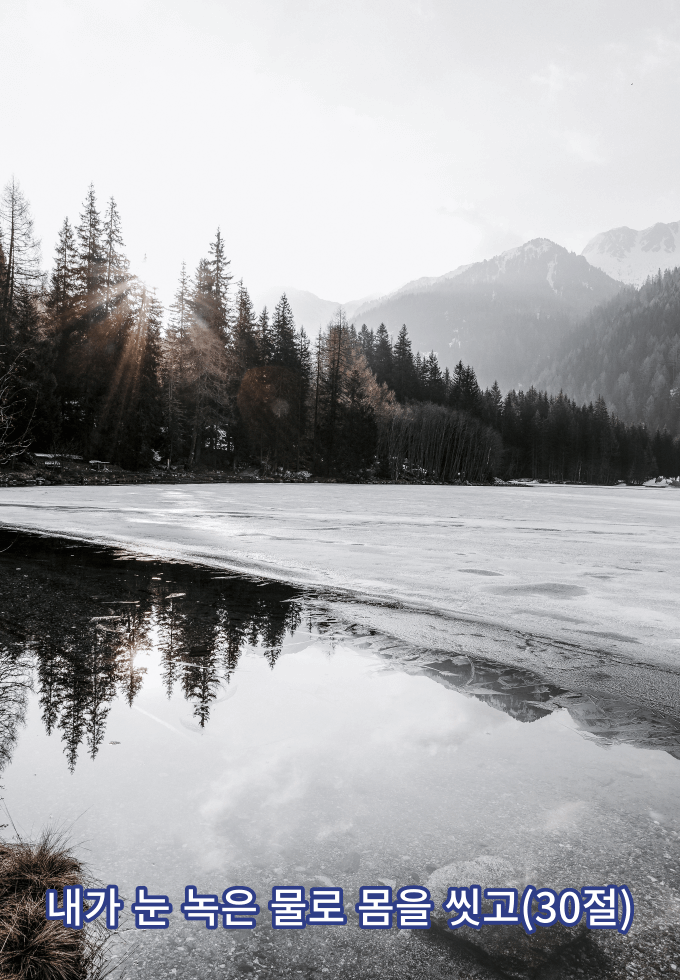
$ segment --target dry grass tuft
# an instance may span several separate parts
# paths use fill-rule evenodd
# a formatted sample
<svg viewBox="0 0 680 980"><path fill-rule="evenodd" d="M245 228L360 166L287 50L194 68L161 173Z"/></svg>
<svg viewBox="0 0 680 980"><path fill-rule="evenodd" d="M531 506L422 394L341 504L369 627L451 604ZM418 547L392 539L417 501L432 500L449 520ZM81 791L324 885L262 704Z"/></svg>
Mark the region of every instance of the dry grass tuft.
<svg viewBox="0 0 680 980"><path fill-rule="evenodd" d="M101 980L106 973L103 949L108 939L106 932L97 922L81 930L66 929L61 922L47 921L45 917L45 897L47 888L56 888L61 900L63 887L84 883L84 869L70 852L63 839L47 832L36 842L0 843L0 979L5 980Z"/></svg>
<svg viewBox="0 0 680 980"><path fill-rule="evenodd" d="M0 977L21 980L82 980L87 974L85 937L81 931L65 929L60 922L53 922L45 920L45 902L29 897L3 903L0 907Z"/></svg>

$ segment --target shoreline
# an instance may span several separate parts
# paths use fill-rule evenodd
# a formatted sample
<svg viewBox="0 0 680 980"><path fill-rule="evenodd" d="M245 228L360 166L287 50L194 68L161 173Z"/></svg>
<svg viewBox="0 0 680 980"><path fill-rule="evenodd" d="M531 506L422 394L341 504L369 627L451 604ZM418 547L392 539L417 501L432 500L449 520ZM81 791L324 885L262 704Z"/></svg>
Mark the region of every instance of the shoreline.
<svg viewBox="0 0 680 980"><path fill-rule="evenodd" d="M534 670L559 686L562 678L597 697L641 697L648 706L675 713L680 703L678 572L671 558L680 542L675 494L616 493L614 488L534 486L534 494L517 494L504 487L432 487L419 494L400 486L380 487L314 484L301 493L294 487L242 486L236 482L229 485L68 487L7 488L0 492L0 523L4 528L95 543L132 553L194 563L313 590L320 602L330 599L338 616L410 643L455 654L473 649L496 662Z"/></svg>
<svg viewBox="0 0 680 980"><path fill-rule="evenodd" d="M235 473L222 470L203 469L196 471L173 469L155 469L140 471L131 471L111 466L97 467L70 463L58 466L37 465L14 470L7 468L0 470L0 488L34 487L168 485L235 484L292 484L305 485L322 484L356 486L432 486L455 487L467 486L486 487L530 487L535 486L597 488L665 488L680 489L680 480L671 481L661 478L655 482L651 480L640 483L626 483L622 481L606 484L521 478L510 480L494 479L491 483L460 480L448 482L406 475L397 480L379 478L372 474L353 473L343 477L314 476L307 471L288 472L274 476L264 475L253 467L245 467Z"/></svg>

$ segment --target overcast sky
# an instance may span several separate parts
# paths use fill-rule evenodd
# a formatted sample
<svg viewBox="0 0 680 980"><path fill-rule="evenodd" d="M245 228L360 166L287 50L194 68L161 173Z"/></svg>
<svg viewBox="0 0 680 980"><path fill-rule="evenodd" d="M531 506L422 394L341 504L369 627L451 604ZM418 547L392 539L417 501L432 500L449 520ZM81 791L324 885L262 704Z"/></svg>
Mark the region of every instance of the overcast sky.
<svg viewBox="0 0 680 980"><path fill-rule="evenodd" d="M146 252L146 277L169 302L182 258L193 270L220 225L235 272L257 297L268 287L297 287L339 302L389 290L421 275L437 275L537 236L546 236L578 252L595 233L624 224L636 228L680 218L680 4L670 0L281 0L0 0L0 183L15 174L32 206L46 264L51 261L57 230L66 214L76 223L88 184L93 181L102 209L112 193L119 204L128 254L138 272Z"/></svg>

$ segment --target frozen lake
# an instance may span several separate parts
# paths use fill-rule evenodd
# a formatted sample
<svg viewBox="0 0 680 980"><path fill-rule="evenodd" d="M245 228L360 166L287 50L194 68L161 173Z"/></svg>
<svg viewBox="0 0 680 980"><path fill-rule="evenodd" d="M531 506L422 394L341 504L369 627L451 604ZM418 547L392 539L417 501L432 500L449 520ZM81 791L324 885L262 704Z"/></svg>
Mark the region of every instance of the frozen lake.
<svg viewBox="0 0 680 980"><path fill-rule="evenodd" d="M170 896L176 908L169 931L154 936L127 929L116 949L132 977L287 976L518 978L665 976L680 968L680 771L678 583L680 495L672 491L286 486L231 486L197 488L40 488L0 493L0 518L4 523L99 543L97 547L2 534L0 641L0 745L4 804L19 831L29 837L47 826L67 828L97 877L117 884L128 900L138 883ZM491 887L629 885L637 915L630 935L545 930L530 941L519 927L419 934L316 928L291 936L266 927L272 884L342 887L350 910L362 884L429 884L435 894L451 876ZM185 884L213 894L236 882L254 887L263 910L256 932L243 937L183 922L179 908Z"/></svg>
<svg viewBox="0 0 680 980"><path fill-rule="evenodd" d="M416 644L457 653L485 654L496 661L538 670L550 682L601 697L630 697L655 709L677 712L680 700L680 492L672 489L526 486L519 488L221 484L216 486L9 488L0 490L0 524L123 546L151 555L175 557L322 590L332 597L334 614Z"/></svg>

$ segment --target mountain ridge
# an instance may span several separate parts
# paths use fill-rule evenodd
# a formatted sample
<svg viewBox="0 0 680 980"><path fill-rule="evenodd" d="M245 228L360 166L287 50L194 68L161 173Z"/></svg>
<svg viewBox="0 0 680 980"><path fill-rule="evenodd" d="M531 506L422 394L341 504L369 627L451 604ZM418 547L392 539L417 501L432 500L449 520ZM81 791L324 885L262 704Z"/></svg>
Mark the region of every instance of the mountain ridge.
<svg viewBox="0 0 680 980"><path fill-rule="evenodd" d="M680 222L658 223L640 231L623 226L599 233L587 243L581 254L590 263L616 279L630 285L641 286L650 276L654 276L660 270L672 269L680 265Z"/></svg>
<svg viewBox="0 0 680 980"><path fill-rule="evenodd" d="M588 403L602 396L611 412L627 423L644 422L650 430L667 428L674 437L680 435L680 267L648 280L640 287L627 286L608 303L596 308L557 346L553 358L536 380L537 386L553 394L563 391L580 403Z"/></svg>
<svg viewBox="0 0 680 980"><path fill-rule="evenodd" d="M363 323L374 330L383 322L394 336L405 322L414 348L425 352L435 349L443 366L451 368L460 359L473 365L482 384L491 384L495 379L505 388L529 384L546 365L550 352L558 341L591 309L615 295L623 286L579 256L546 238L537 238L485 260L459 267L439 277L425 277L410 282L392 293L358 306L351 317L357 327Z"/></svg>

